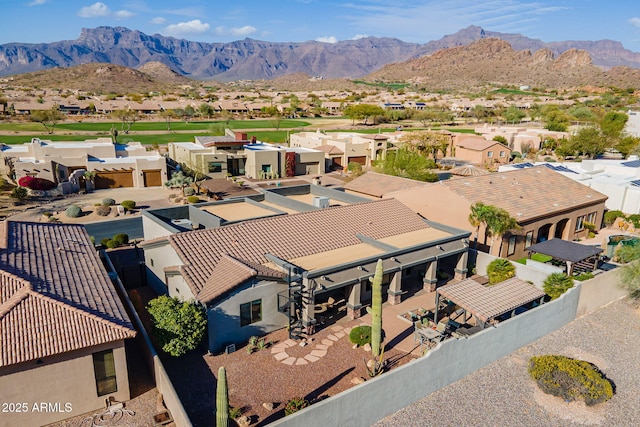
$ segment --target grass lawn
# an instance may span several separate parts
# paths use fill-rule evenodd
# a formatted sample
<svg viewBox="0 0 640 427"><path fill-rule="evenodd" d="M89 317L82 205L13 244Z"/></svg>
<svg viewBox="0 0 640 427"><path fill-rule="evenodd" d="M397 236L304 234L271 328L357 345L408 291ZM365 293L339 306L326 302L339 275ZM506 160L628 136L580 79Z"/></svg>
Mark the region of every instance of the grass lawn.
<svg viewBox="0 0 640 427"><path fill-rule="evenodd" d="M531 256L531 259L539 262L544 263L548 262L552 260L552 256L536 253ZM526 264L526 262L527 256L522 258L515 261L522 264Z"/></svg>

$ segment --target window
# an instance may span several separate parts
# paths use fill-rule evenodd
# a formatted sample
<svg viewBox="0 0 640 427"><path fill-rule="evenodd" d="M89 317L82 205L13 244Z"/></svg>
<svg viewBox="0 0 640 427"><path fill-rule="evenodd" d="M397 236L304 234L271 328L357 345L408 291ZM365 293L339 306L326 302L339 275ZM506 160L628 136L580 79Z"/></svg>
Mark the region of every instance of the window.
<svg viewBox="0 0 640 427"><path fill-rule="evenodd" d="M516 241L516 236L512 236L509 238L508 245L508 251L507 256L510 256L514 254L515 253Z"/></svg>
<svg viewBox="0 0 640 427"><path fill-rule="evenodd" d="M579 217L578 217L576 221L576 225L575 230L576 232L580 231L584 229L584 223L586 219L586 215L584 215Z"/></svg>
<svg viewBox="0 0 640 427"><path fill-rule="evenodd" d="M107 350L93 354L93 360L97 391L98 396L102 396L107 394L116 392L117 390L116 372L114 359L113 350Z"/></svg>
<svg viewBox="0 0 640 427"><path fill-rule="evenodd" d="M587 222L594 224L597 222L595 222L596 220L597 214L596 212L592 212L587 215Z"/></svg>
<svg viewBox="0 0 640 427"><path fill-rule="evenodd" d="M269 164L264 164L261 166L261 170L266 173L271 172L271 165Z"/></svg>
<svg viewBox="0 0 640 427"><path fill-rule="evenodd" d="M240 318L241 326L244 326L261 321L262 319L262 303L261 299L247 303L241 304L240 307Z"/></svg>
<svg viewBox="0 0 640 427"><path fill-rule="evenodd" d="M488 151L487 153L487 157L490 158L494 157L493 156L493 152L492 151Z"/></svg>
<svg viewBox="0 0 640 427"><path fill-rule="evenodd" d="M222 172L222 163L218 162L209 162L208 165L208 172L211 173Z"/></svg>
<svg viewBox="0 0 640 427"><path fill-rule="evenodd" d="M150 264L153 268L154 266L154 259L151 258L150 260Z"/></svg>
<svg viewBox="0 0 640 427"><path fill-rule="evenodd" d="M505 151L501 151L500 150L499 155L501 158L505 157Z"/></svg>
<svg viewBox="0 0 640 427"><path fill-rule="evenodd" d="M533 239L533 231L529 231L526 233L525 244L525 249L532 245Z"/></svg>

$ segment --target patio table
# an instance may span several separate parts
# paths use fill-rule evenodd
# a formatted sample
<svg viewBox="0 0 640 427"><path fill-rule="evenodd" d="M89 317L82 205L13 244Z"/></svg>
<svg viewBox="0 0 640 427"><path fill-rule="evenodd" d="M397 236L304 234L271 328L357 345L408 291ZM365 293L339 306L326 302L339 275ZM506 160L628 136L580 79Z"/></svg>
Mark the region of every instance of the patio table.
<svg viewBox="0 0 640 427"><path fill-rule="evenodd" d="M440 332L437 331L428 327L424 327L420 328L416 328L416 331L418 335L419 335L421 340L421 344L427 341L432 341L440 337L441 336Z"/></svg>

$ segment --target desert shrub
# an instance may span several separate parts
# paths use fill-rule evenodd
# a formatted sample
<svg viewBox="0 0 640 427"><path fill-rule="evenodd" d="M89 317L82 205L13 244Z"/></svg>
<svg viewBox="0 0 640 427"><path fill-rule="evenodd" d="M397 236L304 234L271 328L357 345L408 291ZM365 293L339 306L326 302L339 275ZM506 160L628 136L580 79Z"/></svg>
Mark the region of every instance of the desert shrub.
<svg viewBox="0 0 640 427"><path fill-rule="evenodd" d="M490 263L487 267L487 273L489 280L489 285L494 285L510 278L514 277L515 273L515 268L511 262L503 258L497 258Z"/></svg>
<svg viewBox="0 0 640 427"><path fill-rule="evenodd" d="M111 211L111 207L108 205L103 205L96 207L95 211L97 215L102 216L107 216L109 215Z"/></svg>
<svg viewBox="0 0 640 427"><path fill-rule="evenodd" d="M136 208L136 202L132 200L125 200L120 203L121 207L122 206L127 210L132 210Z"/></svg>
<svg viewBox="0 0 640 427"><path fill-rule="evenodd" d="M350 342L359 346L363 346L367 344L371 344L371 326L366 325L362 325L353 328L349 334L349 338Z"/></svg>
<svg viewBox="0 0 640 427"><path fill-rule="evenodd" d="M76 218L82 215L82 210L79 206L75 205L70 205L65 211L66 216L70 217L71 218Z"/></svg>
<svg viewBox="0 0 640 427"><path fill-rule="evenodd" d="M613 224L617 218L626 218L624 213L622 211L618 210L613 210L606 212L604 215L604 225L609 226Z"/></svg>
<svg viewBox="0 0 640 427"><path fill-rule="evenodd" d="M191 187L186 187L183 192L184 195L187 196L193 196L195 193L195 189Z"/></svg>
<svg viewBox="0 0 640 427"><path fill-rule="evenodd" d="M34 177L30 176L26 176L18 179L18 185L29 189L43 191L47 191L52 189L56 187L56 184L52 181L42 178Z"/></svg>
<svg viewBox="0 0 640 427"><path fill-rule="evenodd" d="M127 234L121 233L113 236L112 240L116 242L120 245L124 245L129 243L129 237Z"/></svg>
<svg viewBox="0 0 640 427"><path fill-rule="evenodd" d="M569 277L564 273L552 273L544 280L543 287L543 291L553 300L559 297L569 289L574 286L573 279Z"/></svg>
<svg viewBox="0 0 640 427"><path fill-rule="evenodd" d="M114 240L112 239L108 239L106 243L106 247L110 249L116 248L120 246L120 244Z"/></svg>
<svg viewBox="0 0 640 427"><path fill-rule="evenodd" d="M529 361L529 373L543 392L556 396L561 397L567 401L584 400L587 406L591 406L609 400L613 395L613 385L596 366L588 362L558 355L533 356Z"/></svg>
<svg viewBox="0 0 640 427"><path fill-rule="evenodd" d="M17 186L19 187L14 187L12 191L11 192L11 197L21 201L26 200L28 197L28 189L25 187Z"/></svg>
<svg viewBox="0 0 640 427"><path fill-rule="evenodd" d="M101 242L100 240L102 246L106 247L108 246L108 242L111 241L111 238L103 238L102 240L101 238Z"/></svg>
<svg viewBox="0 0 640 427"><path fill-rule="evenodd" d="M116 201L114 199L110 198L104 198L102 201L102 205L105 206L111 206L115 205Z"/></svg>
<svg viewBox="0 0 640 427"><path fill-rule="evenodd" d="M284 409L285 411L285 416L291 415L296 412L309 406L309 401L302 397L296 397L289 400L286 404Z"/></svg>
<svg viewBox="0 0 640 427"><path fill-rule="evenodd" d="M49 211L45 211L44 213L43 211L43 216L44 216L48 218L49 218L54 215L53 214L53 213Z"/></svg>
<svg viewBox="0 0 640 427"><path fill-rule="evenodd" d="M583 272L581 273L575 277L575 280L581 281L585 281L590 279L594 277L594 275L590 272Z"/></svg>
<svg viewBox="0 0 640 427"><path fill-rule="evenodd" d="M198 196L192 195L187 197L187 202L191 204L200 202L200 200Z"/></svg>
<svg viewBox="0 0 640 427"><path fill-rule="evenodd" d="M586 221L584 221L583 225L585 229L589 231L590 233L594 233L596 228L596 225L593 223Z"/></svg>
<svg viewBox="0 0 640 427"><path fill-rule="evenodd" d="M229 406L229 417L232 419L236 419L242 416L242 408L234 407Z"/></svg>
<svg viewBox="0 0 640 427"><path fill-rule="evenodd" d="M360 163L354 162L349 162L347 166L347 170L351 172L358 173L362 172L362 166Z"/></svg>
<svg viewBox="0 0 640 427"><path fill-rule="evenodd" d="M636 229L640 228L640 214L632 214L627 217L627 218L633 225Z"/></svg>
<svg viewBox="0 0 640 427"><path fill-rule="evenodd" d="M207 317L204 308L198 304L173 298L166 295L162 295L148 302L147 309L153 319L154 335L163 350L173 356L178 357L197 347L206 335L207 325Z"/></svg>

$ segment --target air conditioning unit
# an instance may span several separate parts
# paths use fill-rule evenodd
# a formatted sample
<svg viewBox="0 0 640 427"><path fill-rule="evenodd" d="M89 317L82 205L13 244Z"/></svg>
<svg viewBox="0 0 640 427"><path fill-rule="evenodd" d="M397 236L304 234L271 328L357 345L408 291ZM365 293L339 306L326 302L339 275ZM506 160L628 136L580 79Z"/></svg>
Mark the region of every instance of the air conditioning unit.
<svg viewBox="0 0 640 427"><path fill-rule="evenodd" d="M330 206L330 200L328 197L322 196L314 196L313 199L313 206L319 208L326 208Z"/></svg>
<svg viewBox="0 0 640 427"><path fill-rule="evenodd" d="M192 221L188 219L184 218L186 219L175 219L171 220L171 223L174 225L186 228L192 228Z"/></svg>

